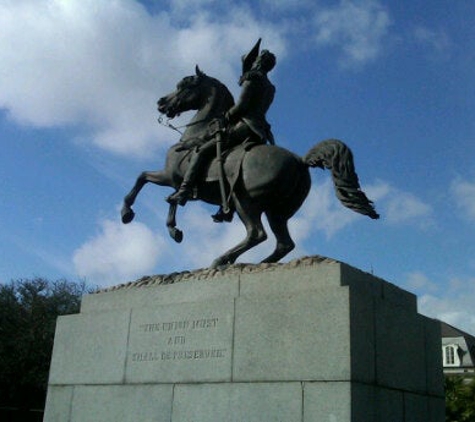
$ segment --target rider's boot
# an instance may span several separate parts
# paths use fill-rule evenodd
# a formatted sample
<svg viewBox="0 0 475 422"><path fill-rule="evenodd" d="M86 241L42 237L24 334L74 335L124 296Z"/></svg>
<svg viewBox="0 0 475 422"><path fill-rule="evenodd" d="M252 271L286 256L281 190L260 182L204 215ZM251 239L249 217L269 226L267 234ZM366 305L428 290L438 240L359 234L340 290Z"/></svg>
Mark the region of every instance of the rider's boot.
<svg viewBox="0 0 475 422"><path fill-rule="evenodd" d="M224 212L224 210L222 206L221 206L216 214L214 214L211 216L214 222L218 223L227 222L231 222L233 218L234 212L233 208L232 210L230 208L228 212Z"/></svg>
<svg viewBox="0 0 475 422"><path fill-rule="evenodd" d="M193 188L192 184L188 181L184 180L178 190L167 198L166 201L171 204L177 204L182 206L186 204L187 201L193 197Z"/></svg>
<svg viewBox="0 0 475 422"><path fill-rule="evenodd" d="M180 187L178 190L167 198L166 201L171 204L185 205L187 201L193 197L193 188L202 159L200 152L195 152L191 159L190 163Z"/></svg>

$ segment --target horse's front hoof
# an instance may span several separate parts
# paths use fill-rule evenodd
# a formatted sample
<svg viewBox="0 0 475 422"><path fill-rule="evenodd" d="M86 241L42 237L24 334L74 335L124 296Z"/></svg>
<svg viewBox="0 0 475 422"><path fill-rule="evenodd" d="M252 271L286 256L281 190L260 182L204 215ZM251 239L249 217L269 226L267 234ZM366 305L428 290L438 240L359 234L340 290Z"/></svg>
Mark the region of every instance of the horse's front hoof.
<svg viewBox="0 0 475 422"><path fill-rule="evenodd" d="M121 211L121 216L122 222L123 224L127 224L131 222L134 219L135 215L134 211L129 207L125 206L124 206Z"/></svg>
<svg viewBox="0 0 475 422"><path fill-rule="evenodd" d="M170 231L170 235L175 242L180 243L182 242L183 238L183 232L180 230L175 228L171 230Z"/></svg>

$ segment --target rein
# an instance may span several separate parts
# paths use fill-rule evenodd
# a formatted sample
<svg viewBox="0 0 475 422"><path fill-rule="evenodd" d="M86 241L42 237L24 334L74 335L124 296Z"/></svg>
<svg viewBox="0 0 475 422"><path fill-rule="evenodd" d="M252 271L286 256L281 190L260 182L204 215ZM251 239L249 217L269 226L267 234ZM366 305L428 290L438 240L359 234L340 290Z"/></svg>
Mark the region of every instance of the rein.
<svg viewBox="0 0 475 422"><path fill-rule="evenodd" d="M207 120L208 119L203 118L203 119L193 122L180 126L175 126L171 123L170 122L171 118L168 118L165 122L163 115L160 115L157 119L158 123L163 126L178 132L181 136L184 133L179 129L187 128L203 122Z"/></svg>

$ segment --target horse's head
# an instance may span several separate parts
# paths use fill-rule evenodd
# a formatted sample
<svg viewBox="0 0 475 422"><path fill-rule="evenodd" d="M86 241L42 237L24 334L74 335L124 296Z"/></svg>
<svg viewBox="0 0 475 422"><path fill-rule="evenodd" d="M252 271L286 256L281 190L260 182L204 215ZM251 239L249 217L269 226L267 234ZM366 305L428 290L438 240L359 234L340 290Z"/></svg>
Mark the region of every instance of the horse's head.
<svg viewBox="0 0 475 422"><path fill-rule="evenodd" d="M223 112L229 109L234 103L233 97L227 88L220 82L216 79L208 76L196 66L195 71L195 75L185 77L178 83L175 91L159 99L157 104L158 111L169 118L173 118L183 112L191 110L199 110L207 106L214 109L215 112Z"/></svg>
<svg viewBox="0 0 475 422"><path fill-rule="evenodd" d="M207 81L209 78L196 65L196 74L194 75L185 77L178 83L175 91L159 99L157 104L159 112L165 114L167 117L172 118L178 115L182 112L199 109L206 97L207 85Z"/></svg>

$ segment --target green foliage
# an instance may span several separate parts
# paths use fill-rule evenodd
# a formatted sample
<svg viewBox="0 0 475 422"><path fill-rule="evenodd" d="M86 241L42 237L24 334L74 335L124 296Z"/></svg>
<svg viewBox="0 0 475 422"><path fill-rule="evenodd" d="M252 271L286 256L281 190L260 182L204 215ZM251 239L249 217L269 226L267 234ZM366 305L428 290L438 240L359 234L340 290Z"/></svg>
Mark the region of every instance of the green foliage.
<svg viewBox="0 0 475 422"><path fill-rule="evenodd" d="M89 291L84 283L75 283L64 280L60 280L52 282L41 278L16 280L4 285L0 285L0 407L7 406L26 408L42 408L44 404L55 329L57 316L79 312L81 296Z"/></svg>
<svg viewBox="0 0 475 422"><path fill-rule="evenodd" d="M445 382L446 406L446 422L475 422L475 379L465 379L462 377L446 377Z"/></svg>

